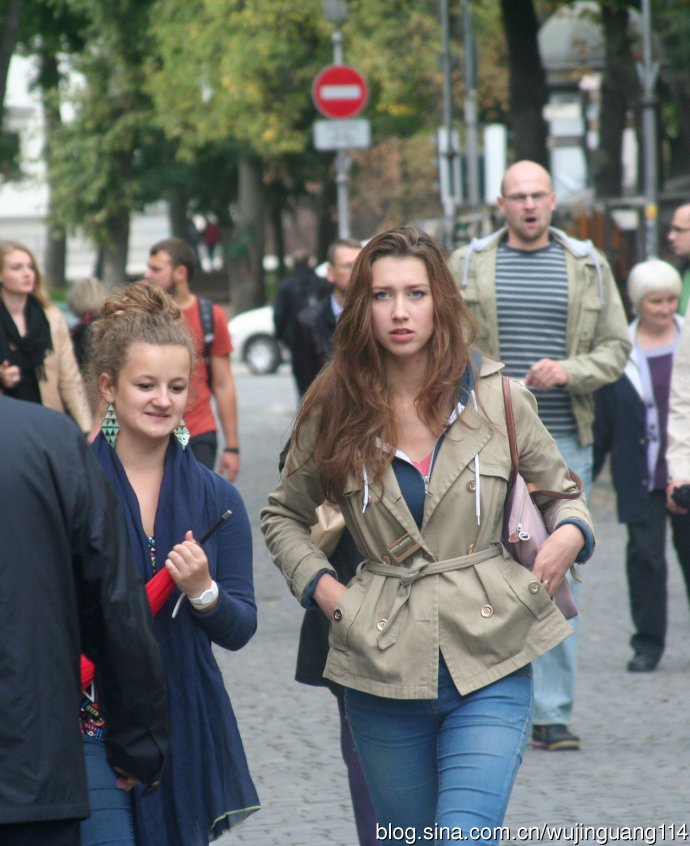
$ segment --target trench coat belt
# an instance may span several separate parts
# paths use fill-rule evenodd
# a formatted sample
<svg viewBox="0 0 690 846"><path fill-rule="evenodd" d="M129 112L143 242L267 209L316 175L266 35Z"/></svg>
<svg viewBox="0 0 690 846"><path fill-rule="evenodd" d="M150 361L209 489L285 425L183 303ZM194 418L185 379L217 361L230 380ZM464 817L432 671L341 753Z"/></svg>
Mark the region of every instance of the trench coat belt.
<svg viewBox="0 0 690 846"><path fill-rule="evenodd" d="M430 561L420 558L415 559L410 568L368 560L363 568L373 574L398 579L399 587L393 604L386 619L384 627L377 639L377 643L380 648L387 648L397 641L398 627L394 625L402 610L408 602L413 584L421 578L449 571L467 568L493 557L510 557L501 542L494 542L485 549L469 554L439 561Z"/></svg>

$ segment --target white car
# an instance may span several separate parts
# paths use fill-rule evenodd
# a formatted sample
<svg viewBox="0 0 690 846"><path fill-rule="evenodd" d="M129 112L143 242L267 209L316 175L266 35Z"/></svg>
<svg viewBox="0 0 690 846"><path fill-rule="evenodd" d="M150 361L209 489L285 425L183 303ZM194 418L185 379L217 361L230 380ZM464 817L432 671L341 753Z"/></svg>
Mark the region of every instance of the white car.
<svg viewBox="0 0 690 846"><path fill-rule="evenodd" d="M275 337L272 306L268 305L241 313L231 319L228 324L233 346L233 360L245 362L251 372L258 375L270 374L275 372L283 361L289 360L289 352Z"/></svg>

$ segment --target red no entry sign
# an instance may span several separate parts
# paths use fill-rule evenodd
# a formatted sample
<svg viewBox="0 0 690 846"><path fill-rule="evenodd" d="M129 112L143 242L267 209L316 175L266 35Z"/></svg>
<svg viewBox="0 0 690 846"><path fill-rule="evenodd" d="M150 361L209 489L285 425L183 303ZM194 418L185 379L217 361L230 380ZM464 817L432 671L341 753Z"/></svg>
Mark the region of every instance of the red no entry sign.
<svg viewBox="0 0 690 846"><path fill-rule="evenodd" d="M332 65L322 70L315 79L312 86L312 98L317 109L325 116L331 118L348 118L359 114L365 107L368 97L368 86L363 76L355 69L347 65Z"/></svg>

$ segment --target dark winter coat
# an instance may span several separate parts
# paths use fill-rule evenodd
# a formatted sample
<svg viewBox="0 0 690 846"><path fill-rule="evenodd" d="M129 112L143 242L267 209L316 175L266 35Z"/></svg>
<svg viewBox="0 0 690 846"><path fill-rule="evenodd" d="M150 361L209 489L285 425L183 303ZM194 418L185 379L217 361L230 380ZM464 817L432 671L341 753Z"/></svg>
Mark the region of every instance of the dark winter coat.
<svg viewBox="0 0 690 846"><path fill-rule="evenodd" d="M159 653L142 584L132 564L119 506L82 434L66 415L23 401L0 396L0 824L82 818L90 814L79 725L80 685L79 658L82 651L97 664L96 679L109 725L106 742L110 764L138 776L144 783L158 780L167 746L167 704Z"/></svg>

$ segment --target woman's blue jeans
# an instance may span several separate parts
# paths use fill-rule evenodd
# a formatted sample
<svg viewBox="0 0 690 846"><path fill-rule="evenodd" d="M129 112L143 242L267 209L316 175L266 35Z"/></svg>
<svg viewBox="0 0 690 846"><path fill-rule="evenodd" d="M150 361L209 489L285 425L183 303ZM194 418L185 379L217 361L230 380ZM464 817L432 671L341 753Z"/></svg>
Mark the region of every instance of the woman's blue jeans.
<svg viewBox="0 0 690 846"><path fill-rule="evenodd" d="M457 843L460 828L466 840L484 844L496 844L499 839L492 831L502 825L511 792L523 754L531 721L532 693L531 668L527 666L496 682L464 696L458 693L443 659L440 659L438 696L437 700L394 700L347 689L345 696L347 715L376 813L379 838L382 843Z"/></svg>
<svg viewBox="0 0 690 846"><path fill-rule="evenodd" d="M91 811L91 816L81 822L81 846L135 846L133 826L133 813L130 794L125 792L116 786L116 775L108 763L103 742L82 735Z"/></svg>

